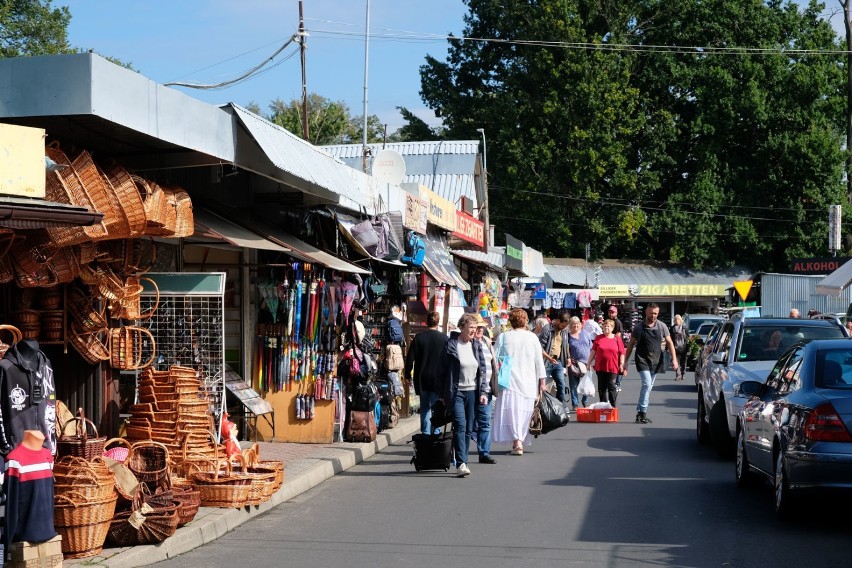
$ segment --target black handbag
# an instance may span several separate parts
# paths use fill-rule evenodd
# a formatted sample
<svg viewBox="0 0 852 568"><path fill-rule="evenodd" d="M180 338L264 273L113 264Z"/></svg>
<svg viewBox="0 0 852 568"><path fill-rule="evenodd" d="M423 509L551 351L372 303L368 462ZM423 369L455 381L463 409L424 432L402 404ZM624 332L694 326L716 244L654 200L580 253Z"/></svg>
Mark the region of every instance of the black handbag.
<svg viewBox="0 0 852 568"><path fill-rule="evenodd" d="M538 403L541 419L541 433L546 434L567 424L569 420L568 413L565 409L564 404L553 395L546 391L542 392Z"/></svg>

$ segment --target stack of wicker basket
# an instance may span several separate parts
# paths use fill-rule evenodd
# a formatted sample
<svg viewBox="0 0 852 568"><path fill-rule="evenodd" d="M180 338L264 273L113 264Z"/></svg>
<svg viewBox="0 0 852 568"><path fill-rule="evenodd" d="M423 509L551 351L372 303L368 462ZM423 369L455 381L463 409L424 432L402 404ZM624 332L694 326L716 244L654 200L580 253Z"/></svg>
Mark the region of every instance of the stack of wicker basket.
<svg viewBox="0 0 852 568"><path fill-rule="evenodd" d="M62 537L62 549L66 558L80 558L98 555L102 549L113 517L118 496L115 490L115 476L103 460L99 458L88 460L81 457L66 456L59 459L54 465L55 493L54 524L57 531Z"/></svg>

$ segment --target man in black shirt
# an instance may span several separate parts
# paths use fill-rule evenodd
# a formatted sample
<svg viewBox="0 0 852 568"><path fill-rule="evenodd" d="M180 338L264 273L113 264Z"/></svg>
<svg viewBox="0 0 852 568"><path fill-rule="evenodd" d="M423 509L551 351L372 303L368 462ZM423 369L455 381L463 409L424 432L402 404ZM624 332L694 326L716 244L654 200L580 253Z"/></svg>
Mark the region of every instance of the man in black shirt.
<svg viewBox="0 0 852 568"><path fill-rule="evenodd" d="M415 391L420 397L421 434L431 434L443 425L431 425L431 410L432 406L446 389L447 373L446 350L448 337L439 330L440 316L438 312L432 311L427 314L427 323L428 329L416 335L407 354L405 368L405 378L411 382L413 374L413 383Z"/></svg>

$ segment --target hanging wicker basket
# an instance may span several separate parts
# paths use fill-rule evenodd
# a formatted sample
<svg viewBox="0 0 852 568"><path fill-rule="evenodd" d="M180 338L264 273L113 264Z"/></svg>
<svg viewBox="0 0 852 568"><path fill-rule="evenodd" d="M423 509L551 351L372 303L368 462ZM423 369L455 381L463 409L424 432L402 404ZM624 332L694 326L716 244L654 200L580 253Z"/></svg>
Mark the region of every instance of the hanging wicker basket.
<svg viewBox="0 0 852 568"><path fill-rule="evenodd" d="M89 332L79 329L77 322L72 322L71 327L71 331L68 337L71 344L78 352L84 360L93 365L110 359L110 351L101 339L101 334L97 332Z"/></svg>
<svg viewBox="0 0 852 568"><path fill-rule="evenodd" d="M105 314L105 304L97 300L90 294L86 294L81 290L77 288L73 288L70 295L70 300L68 304L68 309L75 321L76 327L80 332L89 333L97 333L106 329L108 324Z"/></svg>
<svg viewBox="0 0 852 568"><path fill-rule="evenodd" d="M108 341L111 365L114 369L127 370L137 370L148 366L154 361L156 354L155 340L151 332L147 329L135 326L125 326L109 330ZM150 358L146 361L142 360L144 351L150 352Z"/></svg>
<svg viewBox="0 0 852 568"><path fill-rule="evenodd" d="M124 296L110 303L110 309L112 316L117 319L140 320L147 320L155 313L159 303L159 289L155 281L149 278L140 278L131 276L126 279ZM147 281L153 287L155 294L153 305L149 311L143 313L141 310L141 295L144 290L141 280Z"/></svg>

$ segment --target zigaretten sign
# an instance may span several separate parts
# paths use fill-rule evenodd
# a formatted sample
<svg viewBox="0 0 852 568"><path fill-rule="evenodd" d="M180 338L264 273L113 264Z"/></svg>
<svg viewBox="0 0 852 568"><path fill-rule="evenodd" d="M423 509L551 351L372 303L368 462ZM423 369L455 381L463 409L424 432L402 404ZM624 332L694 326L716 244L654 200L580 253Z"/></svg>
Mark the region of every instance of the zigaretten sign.
<svg viewBox="0 0 852 568"><path fill-rule="evenodd" d="M480 248L484 246L484 223L476 219L470 215L462 211L456 210L456 224L455 231L452 232L452 235L476 245Z"/></svg>

